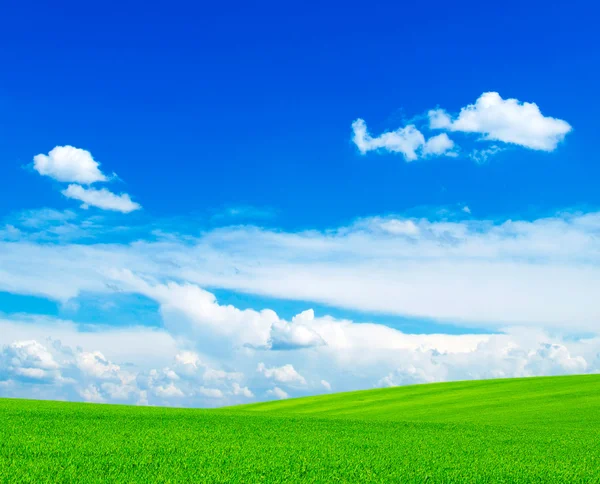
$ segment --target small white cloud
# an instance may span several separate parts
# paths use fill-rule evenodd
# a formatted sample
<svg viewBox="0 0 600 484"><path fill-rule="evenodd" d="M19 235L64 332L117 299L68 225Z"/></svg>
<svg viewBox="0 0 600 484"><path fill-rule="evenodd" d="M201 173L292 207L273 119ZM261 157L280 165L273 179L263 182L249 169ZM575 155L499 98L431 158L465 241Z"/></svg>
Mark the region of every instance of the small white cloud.
<svg viewBox="0 0 600 484"><path fill-rule="evenodd" d="M257 371L265 375L266 378L271 379L280 383L295 383L306 384L305 378L297 372L291 364L287 364L280 367L267 368L263 363L258 363Z"/></svg>
<svg viewBox="0 0 600 484"><path fill-rule="evenodd" d="M95 161L89 151L71 146L57 146L46 155L42 154L35 155L33 167L40 175L47 176L61 182L74 182L84 184L107 181L107 177L99 170L99 163Z"/></svg>
<svg viewBox="0 0 600 484"><path fill-rule="evenodd" d="M232 393L237 396L239 395L248 398L253 398L254 394L252 393L248 387L243 387L241 386L237 383L233 383L232 388Z"/></svg>
<svg viewBox="0 0 600 484"><path fill-rule="evenodd" d="M456 153L451 151L455 146L454 142L450 139L446 133L442 133L428 139L423 146L422 152L423 156L439 156L443 155L450 156L457 156Z"/></svg>
<svg viewBox="0 0 600 484"><path fill-rule="evenodd" d="M93 206L104 210L119 211L117 212L128 213L142 208L138 203L132 201L129 195L124 193L117 195L106 189L101 189L85 188L80 185L71 184L61 193L68 198L74 199L83 202L82 208L88 208L88 206Z"/></svg>
<svg viewBox="0 0 600 484"><path fill-rule="evenodd" d="M211 388L200 387L198 391L198 393L202 395L203 396L211 398L223 398L224 396L223 392L219 389Z"/></svg>
<svg viewBox="0 0 600 484"><path fill-rule="evenodd" d="M462 209L462 211L468 214L471 214L471 210L470 207L465 205Z"/></svg>
<svg viewBox="0 0 600 484"><path fill-rule="evenodd" d="M331 386L329 382L325 380L321 380L321 385L325 388L330 391L331 390Z"/></svg>
<svg viewBox="0 0 600 484"><path fill-rule="evenodd" d="M267 391L267 395L275 397L279 399L285 399L289 398L289 395L285 391L278 387L274 387L273 389Z"/></svg>
<svg viewBox="0 0 600 484"><path fill-rule="evenodd" d="M156 386L153 390L155 395L161 398L167 399L174 398L181 398L185 396L185 394L171 382L170 384Z"/></svg>
<svg viewBox="0 0 600 484"><path fill-rule="evenodd" d="M406 161L414 161L420 157L429 156L440 156L445 154L449 154L454 145L447 135L438 135L426 140L423 134L413 125L409 125L390 132L386 132L375 138L368 133L366 124L364 120L359 118L352 123L353 135L353 141L362 154L375 150L384 150L393 153L399 153L403 155Z"/></svg>
<svg viewBox="0 0 600 484"><path fill-rule="evenodd" d="M519 145L530 149L546 151L553 151L557 146L572 129L568 122L563 120L543 115L536 103L522 102L516 99L504 99L496 92L485 92L474 103L462 108L457 118L453 120L444 110L438 109L429 111L430 128L469 133L478 133L483 135L484 139Z"/></svg>
<svg viewBox="0 0 600 484"><path fill-rule="evenodd" d="M478 164L482 164L486 162L492 156L504 150L504 149L498 146L494 145L489 148L485 149L476 149L471 152L468 156Z"/></svg>

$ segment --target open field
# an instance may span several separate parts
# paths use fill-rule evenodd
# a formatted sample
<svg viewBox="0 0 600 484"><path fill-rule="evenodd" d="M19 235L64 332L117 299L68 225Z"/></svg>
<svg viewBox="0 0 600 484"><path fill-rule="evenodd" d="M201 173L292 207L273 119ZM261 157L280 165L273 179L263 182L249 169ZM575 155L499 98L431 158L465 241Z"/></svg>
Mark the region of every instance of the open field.
<svg viewBox="0 0 600 484"><path fill-rule="evenodd" d="M498 380L422 385L330 395L212 410L154 408L0 399L0 482L433 482L600 482L600 375Z"/></svg>

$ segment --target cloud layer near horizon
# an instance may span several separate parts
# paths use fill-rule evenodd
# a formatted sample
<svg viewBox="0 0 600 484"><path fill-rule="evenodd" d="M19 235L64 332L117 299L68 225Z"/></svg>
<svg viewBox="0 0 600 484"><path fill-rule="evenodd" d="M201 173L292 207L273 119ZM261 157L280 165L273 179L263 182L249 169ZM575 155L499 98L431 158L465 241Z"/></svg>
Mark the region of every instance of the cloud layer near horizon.
<svg viewBox="0 0 600 484"><path fill-rule="evenodd" d="M80 243L89 239L88 222L71 213L46 212L14 218L11 231L4 227L0 244L0 291L40 296L65 304L76 304L80 296L109 298L123 294L139 295L157 303L162 329L96 327L91 331L69 322L20 316L7 317L1 322L0 391L4 395L181 405L214 405L262 399L389 385L460 379L574 373L598 371L598 319L600 311L597 295L600 278L600 213L560 214L531 221L441 220L398 217L370 217L330 231L279 232L250 226L222 227L195 237L153 229L146 237L132 236L132 243L103 243L101 226L95 228L99 243ZM490 330L485 334L406 334L388 326L315 315L309 301L362 311L416 317ZM202 287L217 287L272 297L307 301L307 310L287 321L270 308L246 309L220 304L214 294Z"/></svg>

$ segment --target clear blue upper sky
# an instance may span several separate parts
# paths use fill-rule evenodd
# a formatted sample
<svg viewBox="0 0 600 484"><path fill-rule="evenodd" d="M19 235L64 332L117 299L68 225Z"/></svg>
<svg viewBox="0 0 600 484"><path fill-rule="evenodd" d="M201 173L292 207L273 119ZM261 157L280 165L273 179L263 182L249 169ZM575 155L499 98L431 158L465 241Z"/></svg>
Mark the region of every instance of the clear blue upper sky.
<svg viewBox="0 0 600 484"><path fill-rule="evenodd" d="M117 189L133 194L149 215L163 217L243 205L273 209L278 215L277 225L285 229L329 227L371 214L399 213L416 206L468 205L476 216L491 217L600 203L599 170L595 151L599 44L592 2L427 2L317 3L261 2L254 4L213 2L61 2L60 8L50 2L5 1L0 22L0 109L2 113L0 148L3 167L0 213L48 205L65 208L73 205L43 178L23 169L35 155L66 144L89 150L107 173L115 171L124 182ZM351 122L361 116L375 134L404 125L404 121L439 105L454 113L486 91L498 91L503 97L538 103L544 114L567 120L575 130L553 154L528 150L498 154L482 167L468 159L437 158L408 164L394 154L359 156L351 140Z"/></svg>

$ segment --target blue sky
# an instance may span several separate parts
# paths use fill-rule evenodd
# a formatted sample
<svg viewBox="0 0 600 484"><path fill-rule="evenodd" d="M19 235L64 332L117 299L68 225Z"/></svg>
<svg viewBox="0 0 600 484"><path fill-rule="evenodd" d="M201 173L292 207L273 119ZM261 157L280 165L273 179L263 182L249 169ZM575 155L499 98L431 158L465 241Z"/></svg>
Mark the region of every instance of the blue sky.
<svg viewBox="0 0 600 484"><path fill-rule="evenodd" d="M102 4L11 2L0 21L2 79L0 83L0 326L0 395L203 406L346 389L449 379L597 371L600 265L595 122L598 39L588 1L560 8L540 2L399 4L239 4L108 2Z"/></svg>
<svg viewBox="0 0 600 484"><path fill-rule="evenodd" d="M434 3L430 8L386 3L370 8L335 5L302 11L275 2L250 9L237 4L232 10L188 3L148 7L146 3L120 2L117 16L114 3L92 8L77 2L59 9L42 3L14 2L2 20L3 62L6 70L0 89L0 102L5 115L1 145L10 184L0 195L2 210L32 209L53 199L55 205L67 206L46 181L33 179L20 166L31 162L32 153L44 153L56 145L69 144L89 150L108 171L115 171L125 182L120 188L134 193L153 216L172 216L235 204L279 209L281 225L291 229L335 226L359 216L403 211L418 206L466 203L481 216L521 213L532 207L542 210L600 202L594 180L599 176L597 164L588 159L596 136L589 117L597 105L594 53L598 47L591 16L577 1L564 10L534 2L511 2L476 8L471 4ZM576 132L554 156L529 152L504 154L483 168L463 159L406 165L391 157L360 158L349 141L350 123L360 116L377 132L398 127L404 121L439 105L453 112L472 102L485 90L538 104L544 112L570 121Z"/></svg>

